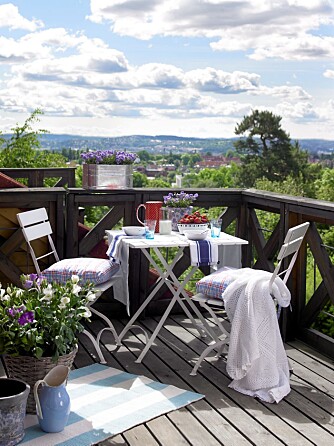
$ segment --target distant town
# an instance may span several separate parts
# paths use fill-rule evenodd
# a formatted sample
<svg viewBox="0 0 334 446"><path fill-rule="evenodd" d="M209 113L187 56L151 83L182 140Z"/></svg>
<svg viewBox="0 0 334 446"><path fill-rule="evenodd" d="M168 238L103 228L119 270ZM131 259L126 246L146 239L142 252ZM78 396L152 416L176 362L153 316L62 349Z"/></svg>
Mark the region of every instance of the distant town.
<svg viewBox="0 0 334 446"><path fill-rule="evenodd" d="M198 153L204 156L208 151L212 156L226 155L228 151L234 151L233 141L239 138L207 138L207 139L161 135L154 136L138 135L119 137L92 137L69 135L44 134L39 136L43 149L48 149L54 151L61 151L62 149L83 150L96 150L109 148L122 149L135 152L145 150L152 154L166 154L172 151L182 153ZM298 141L302 149L308 151L310 155L332 154L334 151L334 141L315 139L302 139Z"/></svg>

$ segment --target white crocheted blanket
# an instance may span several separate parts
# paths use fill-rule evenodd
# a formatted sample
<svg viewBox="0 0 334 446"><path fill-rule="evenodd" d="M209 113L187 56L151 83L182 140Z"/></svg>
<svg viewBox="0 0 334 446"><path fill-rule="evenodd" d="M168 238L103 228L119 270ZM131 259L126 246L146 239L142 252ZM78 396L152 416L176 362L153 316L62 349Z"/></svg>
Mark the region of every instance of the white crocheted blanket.
<svg viewBox="0 0 334 446"><path fill-rule="evenodd" d="M289 366L279 329L275 305L272 297L269 292L269 280L272 273L246 268L239 270L236 280L229 285L223 294L226 312L231 322L231 328L229 348L227 362L227 371L233 380L228 386L240 392L260 399L267 402L278 402L290 392L289 375ZM272 293L280 306L285 307L289 305L291 296L286 286L280 278L276 278L273 287Z"/></svg>

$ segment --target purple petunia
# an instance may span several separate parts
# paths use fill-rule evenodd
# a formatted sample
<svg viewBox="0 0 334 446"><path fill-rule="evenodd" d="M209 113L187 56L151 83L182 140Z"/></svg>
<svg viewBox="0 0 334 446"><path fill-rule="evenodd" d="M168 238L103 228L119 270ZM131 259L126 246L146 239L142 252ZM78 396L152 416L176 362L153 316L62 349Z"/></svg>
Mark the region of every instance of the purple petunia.
<svg viewBox="0 0 334 446"><path fill-rule="evenodd" d="M17 313L18 315L19 311L19 310L13 307L11 308L10 308L7 310L9 315L13 317L15 317Z"/></svg>
<svg viewBox="0 0 334 446"><path fill-rule="evenodd" d="M33 281L28 279L29 280L26 280L23 284L24 288L26 289L30 289L33 285Z"/></svg>
<svg viewBox="0 0 334 446"><path fill-rule="evenodd" d="M137 155L133 153L129 153L124 151L110 150L103 150L101 151L94 151L82 153L81 157L84 162L88 164L95 164L114 165L133 164L137 157Z"/></svg>
<svg viewBox="0 0 334 446"><path fill-rule="evenodd" d="M183 191L179 192L181 193L174 193L170 192L168 195L163 197L164 199L164 204L169 207L187 207L191 205L198 197L197 193L193 194L187 193Z"/></svg>
<svg viewBox="0 0 334 446"><path fill-rule="evenodd" d="M34 313L31 311L29 311L24 313L19 317L18 322L20 325L24 325L28 323L32 323L34 320Z"/></svg>
<svg viewBox="0 0 334 446"><path fill-rule="evenodd" d="M7 310L9 315L13 317L20 313L23 313L26 309L25 305L21 305L21 306L17 308L13 307L12 307Z"/></svg>
<svg viewBox="0 0 334 446"><path fill-rule="evenodd" d="M39 286L41 283L45 278L44 276L39 276L36 274L33 273L28 276L28 277L23 283L23 285L25 289L29 289L33 287L35 285Z"/></svg>

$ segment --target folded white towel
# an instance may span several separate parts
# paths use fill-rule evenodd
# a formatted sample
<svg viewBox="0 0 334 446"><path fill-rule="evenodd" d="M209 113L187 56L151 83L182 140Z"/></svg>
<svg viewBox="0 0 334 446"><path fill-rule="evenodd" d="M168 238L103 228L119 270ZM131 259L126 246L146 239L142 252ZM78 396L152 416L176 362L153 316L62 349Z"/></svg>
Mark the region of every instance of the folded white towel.
<svg viewBox="0 0 334 446"><path fill-rule="evenodd" d="M196 266L216 265L218 262L218 244L210 240L201 240L199 241L189 241L190 251L191 265Z"/></svg>
<svg viewBox="0 0 334 446"><path fill-rule="evenodd" d="M122 258L121 254L122 244L122 240L125 238L133 238L133 236L128 236L124 233L123 232L121 233L116 235L112 240L110 244L106 253L110 258L112 262L119 264L121 263Z"/></svg>

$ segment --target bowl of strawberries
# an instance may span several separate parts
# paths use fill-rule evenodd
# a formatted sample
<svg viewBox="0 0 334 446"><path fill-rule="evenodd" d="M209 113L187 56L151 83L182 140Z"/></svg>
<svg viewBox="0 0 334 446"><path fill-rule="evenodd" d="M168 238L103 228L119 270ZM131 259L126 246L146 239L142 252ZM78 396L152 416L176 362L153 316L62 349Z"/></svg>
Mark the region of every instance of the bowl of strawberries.
<svg viewBox="0 0 334 446"><path fill-rule="evenodd" d="M191 214L185 214L179 221L177 226L180 234L184 234L184 231L187 230L195 231L200 230L198 231L203 231L208 228L208 219L206 214L201 214L200 211L196 211Z"/></svg>

